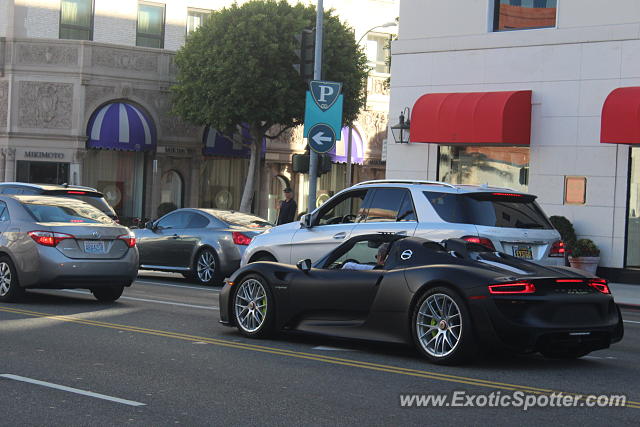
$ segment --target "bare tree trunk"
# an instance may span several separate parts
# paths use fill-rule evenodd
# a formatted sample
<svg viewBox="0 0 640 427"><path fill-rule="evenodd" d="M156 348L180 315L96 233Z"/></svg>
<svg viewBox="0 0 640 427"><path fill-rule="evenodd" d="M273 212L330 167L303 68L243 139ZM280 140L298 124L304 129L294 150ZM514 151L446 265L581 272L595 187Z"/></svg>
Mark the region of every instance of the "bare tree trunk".
<svg viewBox="0 0 640 427"><path fill-rule="evenodd" d="M250 213L255 191L256 179L257 172L259 168L262 150L262 141L264 137L264 132L256 129L252 128L250 133L253 139L251 146L251 152L248 171L247 172L247 178L241 199L240 210L241 212Z"/></svg>

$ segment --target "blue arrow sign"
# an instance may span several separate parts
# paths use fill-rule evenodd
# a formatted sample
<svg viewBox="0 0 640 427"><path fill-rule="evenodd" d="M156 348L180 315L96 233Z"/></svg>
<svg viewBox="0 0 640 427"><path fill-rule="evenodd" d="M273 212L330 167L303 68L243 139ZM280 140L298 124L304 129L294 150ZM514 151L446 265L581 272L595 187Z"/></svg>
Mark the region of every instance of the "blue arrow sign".
<svg viewBox="0 0 640 427"><path fill-rule="evenodd" d="M309 91L306 92L306 104L303 137L305 138L309 138L309 130L315 125L321 123L329 125L337 136L337 140L341 139L342 120L343 100L343 95L340 94L330 109L324 111L317 105Z"/></svg>
<svg viewBox="0 0 640 427"><path fill-rule="evenodd" d="M309 132L308 143L311 149L318 153L326 153L334 147L336 140L336 134L332 127L324 123L320 123L312 126Z"/></svg>

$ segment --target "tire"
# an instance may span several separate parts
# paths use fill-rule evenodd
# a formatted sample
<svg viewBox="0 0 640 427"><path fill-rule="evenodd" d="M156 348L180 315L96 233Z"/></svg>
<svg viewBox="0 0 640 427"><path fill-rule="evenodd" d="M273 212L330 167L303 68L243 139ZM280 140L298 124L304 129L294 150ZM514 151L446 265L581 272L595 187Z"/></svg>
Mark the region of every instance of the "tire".
<svg viewBox="0 0 640 427"><path fill-rule="evenodd" d="M193 263L193 270L189 273L199 284L211 286L214 285L221 285L224 278L221 273L219 259L215 251L209 248L204 248L197 253Z"/></svg>
<svg viewBox="0 0 640 427"><path fill-rule="evenodd" d="M113 302L120 298L124 290L124 286L115 286L96 288L90 290L94 296L98 301L108 303Z"/></svg>
<svg viewBox="0 0 640 427"><path fill-rule="evenodd" d="M265 253L258 255L256 258L252 259L250 263L257 262L265 261L270 262L277 262L277 260L272 255Z"/></svg>
<svg viewBox="0 0 640 427"><path fill-rule="evenodd" d="M477 355L478 351L470 313L463 299L452 289L445 287L435 287L422 294L414 308L411 320L411 329L414 342L418 350L431 362L436 364L451 365L462 364L470 360L473 356Z"/></svg>
<svg viewBox="0 0 640 427"><path fill-rule="evenodd" d="M575 359L580 358L592 352L588 350L581 348L575 348L573 349L567 349L559 350L551 349L541 350L541 353L544 357L552 359Z"/></svg>
<svg viewBox="0 0 640 427"><path fill-rule="evenodd" d="M0 256L0 301L5 302L14 302L20 300L24 294L24 289L19 286L18 276L14 265L10 258L6 256Z"/></svg>
<svg viewBox="0 0 640 427"><path fill-rule="evenodd" d="M272 335L274 331L275 307L273 295L267 282L262 276L254 274L244 276L233 294L231 312L234 318L235 323L240 333L245 336L251 338L266 338Z"/></svg>

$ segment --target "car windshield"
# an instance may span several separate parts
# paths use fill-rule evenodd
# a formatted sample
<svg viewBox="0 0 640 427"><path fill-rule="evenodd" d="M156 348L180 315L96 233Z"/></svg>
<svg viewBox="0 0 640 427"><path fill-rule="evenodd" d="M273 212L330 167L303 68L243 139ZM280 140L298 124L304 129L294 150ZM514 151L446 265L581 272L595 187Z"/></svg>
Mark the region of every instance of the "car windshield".
<svg viewBox="0 0 640 427"><path fill-rule="evenodd" d="M50 191L44 194L60 197L68 197L72 198L86 202L108 215L112 217L116 215L114 210L112 208L106 201L100 193L92 193L80 191L69 190L65 191Z"/></svg>
<svg viewBox="0 0 640 427"><path fill-rule="evenodd" d="M81 202L74 199L65 200L61 199L54 200L30 200L23 203L25 207L38 222L75 223L95 223L112 224L113 220L103 212L87 203Z"/></svg>
<svg viewBox="0 0 640 427"><path fill-rule="evenodd" d="M497 194L488 192L482 193L461 194L425 191L424 194L438 214L443 220L452 223L470 224L494 227L509 228L542 229L549 229L553 228L543 212L534 200L534 196L506 193Z"/></svg>
<svg viewBox="0 0 640 427"><path fill-rule="evenodd" d="M259 217L239 212L234 211L212 210L208 210L209 213L230 225L252 228L258 228L271 227L274 225Z"/></svg>

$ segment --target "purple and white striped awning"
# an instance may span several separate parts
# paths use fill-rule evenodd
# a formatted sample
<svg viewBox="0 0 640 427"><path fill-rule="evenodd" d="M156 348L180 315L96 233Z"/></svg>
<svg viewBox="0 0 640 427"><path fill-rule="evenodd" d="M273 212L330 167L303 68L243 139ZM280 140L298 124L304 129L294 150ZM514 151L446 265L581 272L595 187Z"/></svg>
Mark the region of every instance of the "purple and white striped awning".
<svg viewBox="0 0 640 427"><path fill-rule="evenodd" d="M94 112L89 122L87 129L88 142L86 148L112 149L130 151L147 151L156 149L156 130L152 120L138 108L128 103L116 102L105 105Z"/></svg>
<svg viewBox="0 0 640 427"><path fill-rule="evenodd" d="M343 127L342 130L341 140L337 141L334 147L328 153L334 163L347 163L347 156L348 152L347 150L349 138L349 127ZM354 127L352 131L351 160L352 164L363 164L364 158L364 144L361 136L357 130Z"/></svg>

